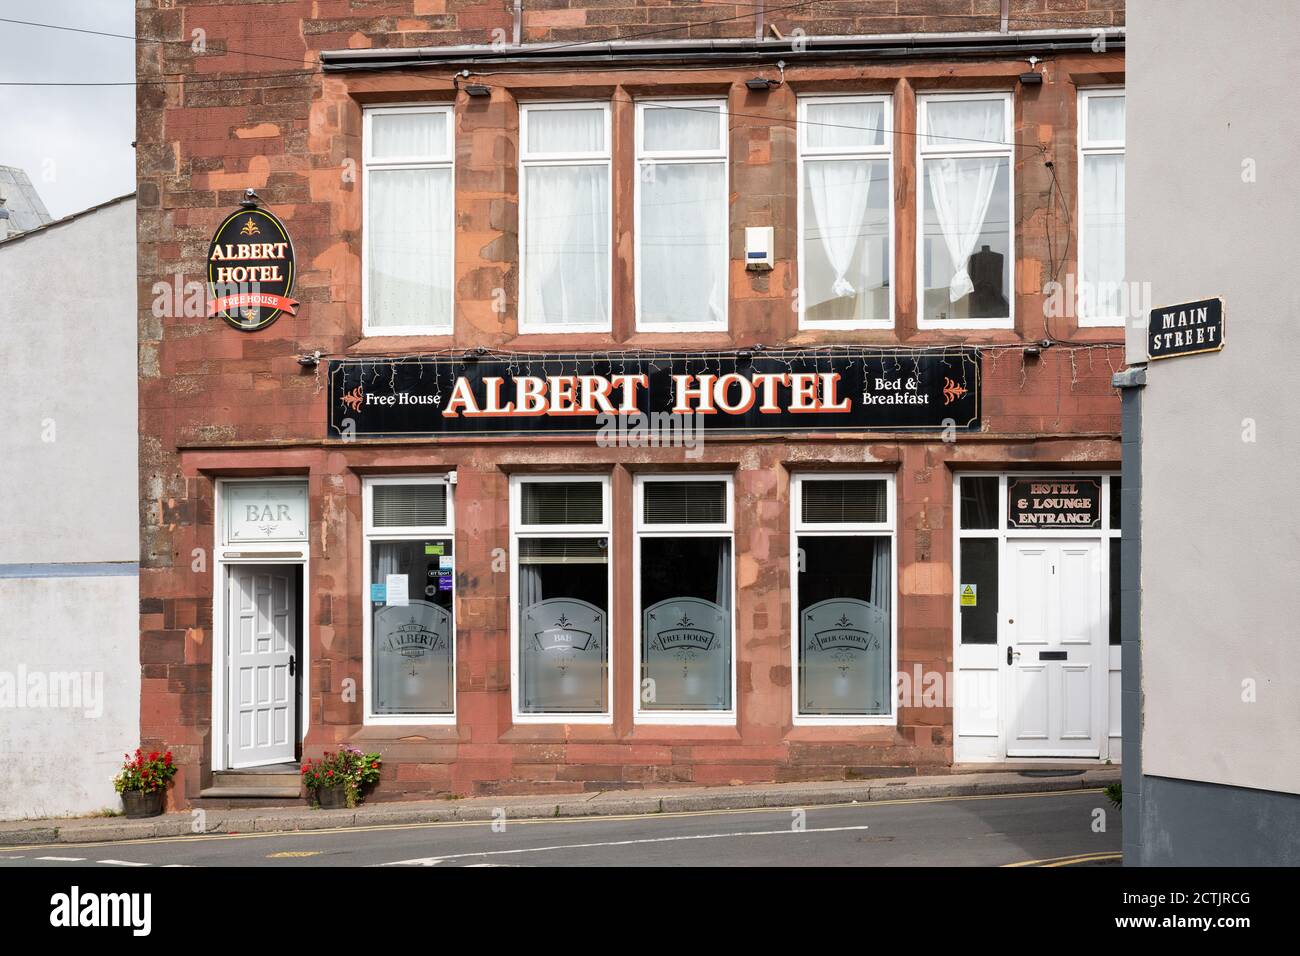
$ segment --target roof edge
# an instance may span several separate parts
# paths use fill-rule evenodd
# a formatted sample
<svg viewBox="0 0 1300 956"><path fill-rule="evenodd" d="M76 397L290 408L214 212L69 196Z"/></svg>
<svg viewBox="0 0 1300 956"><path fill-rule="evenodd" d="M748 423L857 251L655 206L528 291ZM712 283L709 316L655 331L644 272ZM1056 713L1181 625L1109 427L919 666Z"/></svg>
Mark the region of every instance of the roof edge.
<svg viewBox="0 0 1300 956"><path fill-rule="evenodd" d="M563 64L610 62L632 65L643 59L662 64L665 60L746 61L780 57L791 63L850 57L891 59L913 57L1091 49L1100 30L1109 48L1124 48L1125 26L1101 26L1085 29L960 33L889 34L808 38L803 50L795 50L790 40L740 38L712 39L638 40L555 43L531 43L495 49L489 44L425 47L321 50L320 59L325 72L396 69L424 66L492 63Z"/></svg>
<svg viewBox="0 0 1300 956"><path fill-rule="evenodd" d="M106 208L137 197L137 192L133 191L105 201L51 221L35 228L14 234L0 240L0 247L25 238L39 234L51 228L72 222Z"/></svg>

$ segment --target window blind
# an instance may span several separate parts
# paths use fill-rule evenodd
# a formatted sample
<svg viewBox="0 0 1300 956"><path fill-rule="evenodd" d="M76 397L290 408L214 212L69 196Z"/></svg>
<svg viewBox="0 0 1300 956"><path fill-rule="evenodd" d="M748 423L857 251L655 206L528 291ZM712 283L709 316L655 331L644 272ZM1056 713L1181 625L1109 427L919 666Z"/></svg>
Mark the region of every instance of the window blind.
<svg viewBox="0 0 1300 956"><path fill-rule="evenodd" d="M722 524L726 522L726 483L715 481L655 481L644 484L644 521L648 524Z"/></svg>
<svg viewBox="0 0 1300 956"><path fill-rule="evenodd" d="M881 480L857 479L837 480L823 479L802 481L801 517L804 523L884 523L887 519L886 482Z"/></svg>
<svg viewBox="0 0 1300 956"><path fill-rule="evenodd" d="M521 538L519 542L519 561L521 565L558 564L605 564L608 559L608 541L604 538Z"/></svg>
<svg viewBox="0 0 1300 956"><path fill-rule="evenodd" d="M438 527L447 525L446 486L441 484L420 483L416 484L383 484L373 486L372 517L373 526L377 528L421 527Z"/></svg>
<svg viewBox="0 0 1300 956"><path fill-rule="evenodd" d="M523 525L550 525L601 524L603 520L602 486L599 482L527 482L522 485L521 516Z"/></svg>

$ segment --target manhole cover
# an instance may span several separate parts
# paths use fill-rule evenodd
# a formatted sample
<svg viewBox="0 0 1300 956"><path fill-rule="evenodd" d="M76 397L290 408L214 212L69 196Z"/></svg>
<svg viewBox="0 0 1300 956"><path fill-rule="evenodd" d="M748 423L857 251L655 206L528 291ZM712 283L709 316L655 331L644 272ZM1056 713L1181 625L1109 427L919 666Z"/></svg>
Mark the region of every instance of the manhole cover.
<svg viewBox="0 0 1300 956"><path fill-rule="evenodd" d="M1020 771L1019 775L1023 777L1038 778L1065 777L1079 776L1083 774L1084 770L1054 770L1044 769L1042 770L1028 770Z"/></svg>

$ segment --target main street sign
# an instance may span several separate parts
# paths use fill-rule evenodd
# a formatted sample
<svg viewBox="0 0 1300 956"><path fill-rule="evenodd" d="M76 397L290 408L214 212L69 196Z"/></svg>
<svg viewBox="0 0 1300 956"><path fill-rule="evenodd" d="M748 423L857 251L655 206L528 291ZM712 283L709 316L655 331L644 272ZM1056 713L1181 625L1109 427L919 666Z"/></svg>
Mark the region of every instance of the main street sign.
<svg viewBox="0 0 1300 956"><path fill-rule="evenodd" d="M1224 309L1222 298L1212 298L1153 309L1150 313L1148 333L1148 357L1153 360L1221 350L1224 346Z"/></svg>

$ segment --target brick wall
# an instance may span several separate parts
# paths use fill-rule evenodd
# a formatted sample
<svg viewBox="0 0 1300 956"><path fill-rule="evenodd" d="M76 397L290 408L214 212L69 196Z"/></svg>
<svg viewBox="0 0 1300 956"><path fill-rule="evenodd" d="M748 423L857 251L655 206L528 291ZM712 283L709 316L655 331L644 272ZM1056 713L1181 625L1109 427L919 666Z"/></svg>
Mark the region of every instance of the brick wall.
<svg viewBox="0 0 1300 956"><path fill-rule="evenodd" d="M1108 383L1120 352L1050 349L1037 361L1006 350L985 360L985 435L957 445L915 441L711 442L704 462L737 471L737 561L751 561L738 604L739 727L690 730L632 727L630 691L616 682L614 727L584 729L510 726L508 588L488 567L492 548L505 545L507 470L583 464L614 469L616 492L630 493L630 466L663 464L653 451L621 455L560 439L521 446L467 441L406 448L343 447L325 442L324 373L300 368L299 353L352 356L478 345L521 349L862 343L1015 345L1045 337L1043 282L1075 269L1069 231L1075 186L1075 87L1123 80L1122 54L1062 54L1046 62L1044 86L1015 95L1016 141L1046 148L1016 150L1016 330L962 334L918 331L912 281L897 282L896 330L885 332L800 332L789 303L797 275L794 114L796 92L854 89L894 94L896 276L914 276L915 210L914 108L916 90L1011 87L1026 64L1016 58L791 68L788 85L761 96L743 87L754 69L507 74L490 77L491 98L456 96L447 70L338 75L312 73L320 48L492 42L494 30L511 31L508 2L341 0L159 4L139 10L138 35L174 41L138 47L142 85L138 94L142 727L149 742L168 743L181 757L180 802L193 797L206 779L211 739L213 477L292 472L309 476L312 498L311 751L349 739L383 748L389 761L381 796L528 787L842 776L869 766L944 766L951 758L951 710L904 710L898 728L825 729L789 727L787 468L806 462L876 465L899 473L900 669L951 663L951 468L1056 464L1099 466L1118 461L1119 403ZM458 524L459 728L362 729L359 706L322 691L361 674L360 470L449 468L460 474ZM632 321L631 181L631 97L647 90L727 96L735 118L731 134L732 210L731 330L691 336L636 333ZM492 309L498 288L513 302L517 275L518 98L580 94L614 102L615 221L614 334L598 336L519 336L513 312ZM423 99L456 104L456 332L440 339L365 339L360 336L360 105ZM210 235L249 186L287 223L297 251L299 312L251 335L198 315L157 315L158 284L202 280ZM659 37L754 35L754 8L746 5L524 0L524 39L561 42L681 25ZM955 29L940 13L993 15L983 1L865 2L851 22L834 16L829 1L797 11L825 32ZM745 225L776 227L777 267L767 275L746 274L739 254ZM1122 19L1121 3L1012 0L1025 16ZM1058 318L1050 332L1081 345L1118 342L1117 330L1082 330ZM629 592L615 618L617 660L631 661ZM616 530L624 572L630 576L628 529ZM794 28L770 3L767 21ZM1054 160L1058 189L1042 157ZM207 50L191 47L200 28Z"/></svg>

